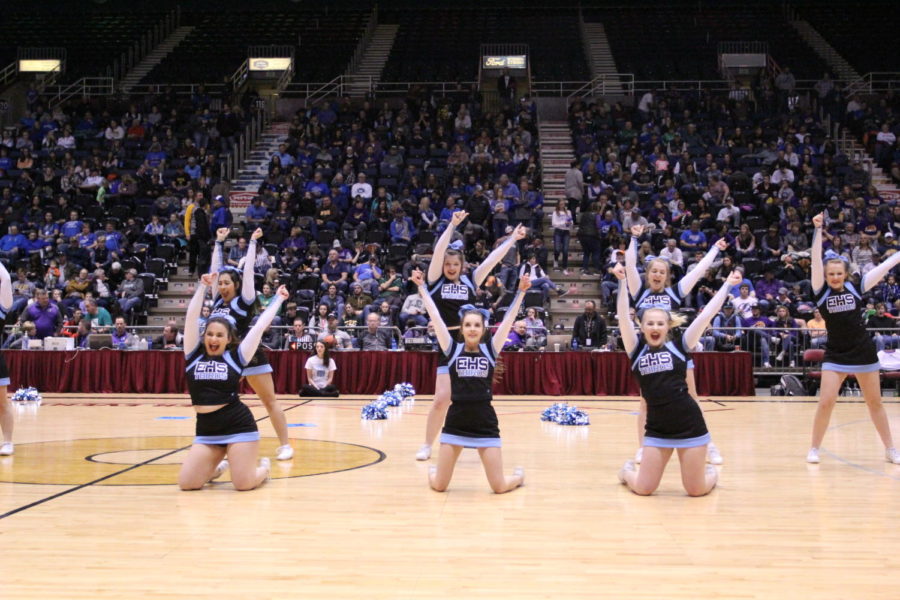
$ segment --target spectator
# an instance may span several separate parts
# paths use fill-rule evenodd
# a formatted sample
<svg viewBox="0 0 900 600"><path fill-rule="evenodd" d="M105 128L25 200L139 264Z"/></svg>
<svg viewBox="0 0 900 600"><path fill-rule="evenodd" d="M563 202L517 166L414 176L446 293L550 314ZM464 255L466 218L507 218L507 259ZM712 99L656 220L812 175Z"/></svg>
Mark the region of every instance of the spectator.
<svg viewBox="0 0 900 600"><path fill-rule="evenodd" d="M320 340L315 342L315 353L308 358L305 365L308 383L303 386L298 394L302 397L339 397L339 391L333 384L334 373L337 369L334 359L330 357L330 352L327 344Z"/></svg>
<svg viewBox="0 0 900 600"><path fill-rule="evenodd" d="M181 347L181 342L179 339L179 333L177 327L171 324L167 324L163 329L163 333L152 341L151 349L157 350L166 349L166 350L177 349Z"/></svg>
<svg viewBox="0 0 900 600"><path fill-rule="evenodd" d="M573 329L572 344L572 349L584 348L591 349L604 347L607 343L607 327L605 321L596 314L596 303L589 299L585 304L584 312L576 318Z"/></svg>
<svg viewBox="0 0 900 600"><path fill-rule="evenodd" d="M512 327L504 343L503 348L504 351L517 350L521 350L526 346L528 337L526 324L522 319L514 322Z"/></svg>
<svg viewBox="0 0 900 600"><path fill-rule="evenodd" d="M134 343L134 338L128 330L124 317L119 316L115 319L111 337L112 348L123 350L130 348Z"/></svg>
<svg viewBox="0 0 900 600"><path fill-rule="evenodd" d="M95 299L91 298L86 298L84 302L85 312L83 320L91 322L92 330L96 333L106 333L112 325L112 319L108 311L104 308L100 307Z"/></svg>
<svg viewBox="0 0 900 600"><path fill-rule="evenodd" d="M34 336L38 339L43 339L47 337L56 335L62 322L62 316L58 307L50 302L50 297L47 291L43 289L37 289L35 292L35 301L26 308L22 313L20 317L20 322L30 321L34 323L36 331Z"/></svg>
<svg viewBox="0 0 900 600"><path fill-rule="evenodd" d="M327 323L325 329L317 336L317 341L324 341L328 344L332 344L335 350L342 350L349 349L353 347L351 336L345 331L338 329L338 317L333 313L327 314Z"/></svg>
<svg viewBox="0 0 900 600"><path fill-rule="evenodd" d="M360 350L388 350L391 346L391 336L390 332L380 327L380 319L378 314L373 313L369 313L366 319L366 329L362 330L358 336Z"/></svg>
<svg viewBox="0 0 900 600"><path fill-rule="evenodd" d="M284 350L300 350L310 352L315 351L316 338L306 330L305 324L302 318L298 317L294 319L292 329L283 336L285 337L283 347Z"/></svg>
<svg viewBox="0 0 900 600"><path fill-rule="evenodd" d="M141 305L145 291L142 279L137 278L137 270L132 268L125 271L125 278L116 290L117 301L123 315L128 319L132 319L134 309Z"/></svg>
<svg viewBox="0 0 900 600"><path fill-rule="evenodd" d="M747 344L746 351L755 352L758 348L763 368L771 368L770 360L770 356L773 331L772 330L773 324L771 320L761 314L761 307L757 305L753 305L751 309L751 315L747 318L742 318L742 326L745 330L746 335L742 336L742 340Z"/></svg>

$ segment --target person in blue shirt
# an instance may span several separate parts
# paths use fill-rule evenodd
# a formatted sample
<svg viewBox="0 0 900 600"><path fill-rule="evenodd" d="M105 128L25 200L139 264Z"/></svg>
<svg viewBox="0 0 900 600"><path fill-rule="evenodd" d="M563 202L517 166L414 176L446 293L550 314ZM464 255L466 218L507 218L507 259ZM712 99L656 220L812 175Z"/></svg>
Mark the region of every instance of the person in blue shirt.
<svg viewBox="0 0 900 600"><path fill-rule="evenodd" d="M96 247L97 239L95 234L91 230L89 223L83 223L81 232L76 236L81 247L91 251Z"/></svg>
<svg viewBox="0 0 900 600"><path fill-rule="evenodd" d="M104 241L106 249L112 252L120 252L123 247L123 243L124 239L121 233L115 229L113 222L107 222L104 233L105 239Z"/></svg>
<svg viewBox="0 0 900 600"><path fill-rule="evenodd" d="M8 171L14 168L15 164L13 160L8 156L8 151L5 146L0 148L0 170Z"/></svg>
<svg viewBox="0 0 900 600"><path fill-rule="evenodd" d="M700 223L697 219L691 222L690 229L683 232L680 237L680 245L683 250L690 251L705 250L708 246L705 234L699 229Z"/></svg>
<svg viewBox="0 0 900 600"><path fill-rule="evenodd" d="M12 259L17 259L20 254L23 250L26 242L25 236L19 233L17 225L10 226L7 234L0 238L0 256Z"/></svg>
<svg viewBox="0 0 900 600"><path fill-rule="evenodd" d="M28 236L22 247L22 249L29 255L37 253L50 245L48 242L40 238L36 230L30 230Z"/></svg>
<svg viewBox="0 0 900 600"><path fill-rule="evenodd" d="M233 221L233 217L225 202L225 198L221 195L215 197L215 210L210 221L210 229L213 234L220 228L231 228Z"/></svg>
<svg viewBox="0 0 900 600"><path fill-rule="evenodd" d="M83 223L79 218L78 211L72 210L68 221L67 221L61 226L60 231L61 236L68 239L78 236L82 231Z"/></svg>
<svg viewBox="0 0 900 600"><path fill-rule="evenodd" d="M394 219L390 225L390 233L392 243L402 243L409 244L413 237L417 233L411 218L407 217L404 211L400 210L395 212Z"/></svg>
<svg viewBox="0 0 900 600"><path fill-rule="evenodd" d="M253 199L251 204L246 210L245 216L248 227L248 229L255 229L263 226L268 217L269 213L268 209L262 205L262 199L258 196Z"/></svg>
<svg viewBox="0 0 900 600"><path fill-rule="evenodd" d="M289 170L294 163L294 156L288 153L286 144L280 144L277 152L272 156L278 156L281 164L283 168Z"/></svg>
<svg viewBox="0 0 900 600"><path fill-rule="evenodd" d="M44 220L39 229L40 238L49 243L52 243L60 233L60 225L54 221L52 213L48 212L44 214Z"/></svg>
<svg viewBox="0 0 900 600"><path fill-rule="evenodd" d="M184 168L185 173L193 180L199 179L202 173L202 168L198 165L195 157L189 157L187 163Z"/></svg>
<svg viewBox="0 0 900 600"><path fill-rule="evenodd" d="M378 279L382 277L382 272L377 263L377 259L374 255L369 258L368 262L358 265L353 274L353 280L361 285L364 291L374 298L378 293Z"/></svg>
<svg viewBox="0 0 900 600"><path fill-rule="evenodd" d="M328 195L329 191L329 187L327 183L322 180L322 176L320 172L316 172L313 176L312 180L308 181L305 187L305 191L311 192L314 197L319 197Z"/></svg>

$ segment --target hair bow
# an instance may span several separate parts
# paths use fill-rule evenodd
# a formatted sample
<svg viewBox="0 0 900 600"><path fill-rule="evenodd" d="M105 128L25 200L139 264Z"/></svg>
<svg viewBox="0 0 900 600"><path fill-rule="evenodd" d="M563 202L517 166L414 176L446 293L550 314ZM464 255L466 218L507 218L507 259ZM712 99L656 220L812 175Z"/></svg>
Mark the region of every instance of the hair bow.
<svg viewBox="0 0 900 600"><path fill-rule="evenodd" d="M237 325L236 319L232 315L228 314L218 314L210 316L210 319L221 319L227 321L235 329Z"/></svg>
<svg viewBox="0 0 900 600"><path fill-rule="evenodd" d="M647 255L644 259L644 263L647 264L650 262L659 258L662 260L664 260L655 255Z"/></svg>
<svg viewBox="0 0 900 600"><path fill-rule="evenodd" d="M221 274L226 272L231 273L235 273L239 275L242 273L241 270L231 265L226 265L221 267L220 267L218 272Z"/></svg>
<svg viewBox="0 0 900 600"><path fill-rule="evenodd" d="M824 254L824 261L835 260L840 260L849 265L849 260L844 256L833 251L834 250L828 249Z"/></svg>
<svg viewBox="0 0 900 600"><path fill-rule="evenodd" d="M466 304L460 308L458 313L461 319L467 312L472 311L479 312L483 317L486 323L490 321L490 313L487 309L479 308L471 304Z"/></svg>
<svg viewBox="0 0 900 600"><path fill-rule="evenodd" d="M462 250L464 246L464 242L461 240L455 240L449 244L449 248L453 250L459 251L463 251Z"/></svg>

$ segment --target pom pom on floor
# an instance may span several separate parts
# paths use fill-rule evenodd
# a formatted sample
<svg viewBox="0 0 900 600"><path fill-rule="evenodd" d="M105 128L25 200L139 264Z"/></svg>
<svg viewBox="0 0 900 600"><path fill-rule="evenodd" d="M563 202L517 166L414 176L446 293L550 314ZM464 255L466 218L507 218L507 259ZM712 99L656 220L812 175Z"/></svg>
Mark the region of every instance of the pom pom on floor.
<svg viewBox="0 0 900 600"><path fill-rule="evenodd" d="M387 409L387 403L383 400L379 399L362 407L361 414L361 418L364 420L383 420L388 418Z"/></svg>
<svg viewBox="0 0 900 600"><path fill-rule="evenodd" d="M36 388L32 387L28 387L26 388L19 388L12 396L11 400L15 402L31 402L40 404L42 401L42 397Z"/></svg>
<svg viewBox="0 0 900 600"><path fill-rule="evenodd" d="M576 406L565 403L555 403L546 409L541 416L541 421L551 421L561 425L570 426L590 425L589 415L585 411L579 410Z"/></svg>
<svg viewBox="0 0 900 600"><path fill-rule="evenodd" d="M411 399L415 395L416 391L412 384L407 382L399 383L393 387L393 391L399 394L404 399Z"/></svg>

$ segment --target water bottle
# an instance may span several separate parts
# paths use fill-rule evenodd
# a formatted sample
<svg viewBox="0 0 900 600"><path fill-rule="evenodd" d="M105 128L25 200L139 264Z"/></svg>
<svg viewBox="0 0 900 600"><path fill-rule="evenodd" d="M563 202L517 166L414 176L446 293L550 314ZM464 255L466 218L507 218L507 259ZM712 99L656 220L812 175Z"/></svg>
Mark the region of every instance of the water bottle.
<svg viewBox="0 0 900 600"><path fill-rule="evenodd" d="M391 342L391 350L394 351L398 350L398 346L397 341L395 337L392 337Z"/></svg>
<svg viewBox="0 0 900 600"><path fill-rule="evenodd" d="M25 350L29 350L30 346L29 341L30 341L29 337L27 333L23 333L21 349Z"/></svg>
<svg viewBox="0 0 900 600"><path fill-rule="evenodd" d="M571 343L571 348L574 352L574 350L578 350L578 343L577 338L573 336Z"/></svg>

